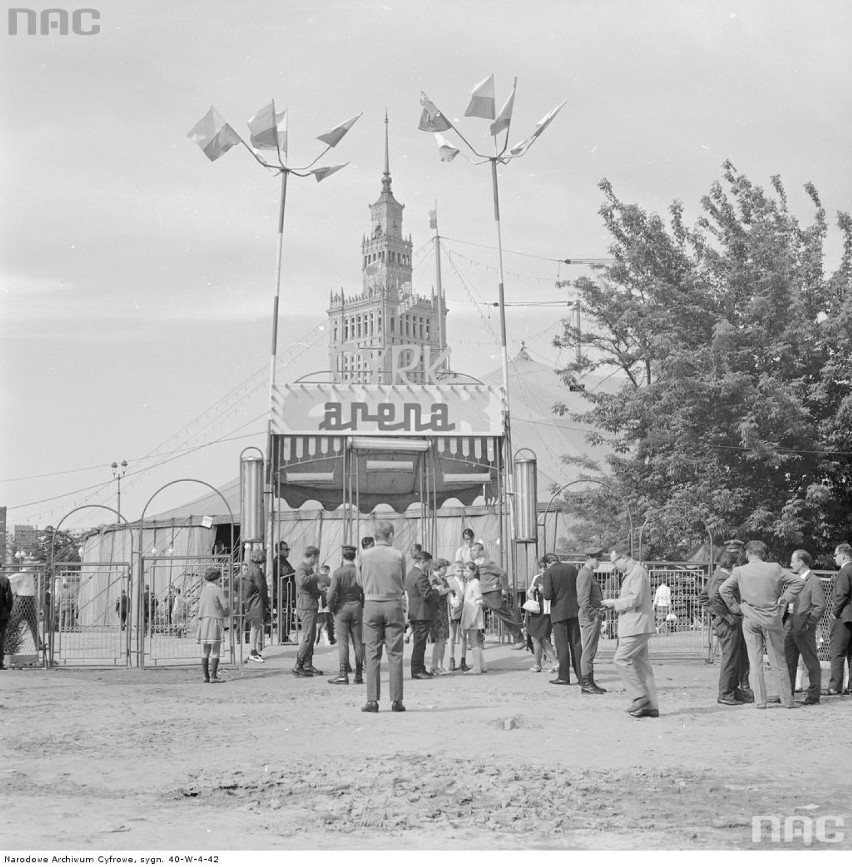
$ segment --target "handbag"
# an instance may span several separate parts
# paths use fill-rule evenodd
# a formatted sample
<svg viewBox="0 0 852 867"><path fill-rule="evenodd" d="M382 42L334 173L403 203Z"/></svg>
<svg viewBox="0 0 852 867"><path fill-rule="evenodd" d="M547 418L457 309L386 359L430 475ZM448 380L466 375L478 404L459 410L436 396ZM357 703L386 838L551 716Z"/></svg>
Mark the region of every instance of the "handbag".
<svg viewBox="0 0 852 867"><path fill-rule="evenodd" d="M541 607L538 601L534 599L530 598L525 601L522 606L522 609L532 614L537 614L541 613Z"/></svg>

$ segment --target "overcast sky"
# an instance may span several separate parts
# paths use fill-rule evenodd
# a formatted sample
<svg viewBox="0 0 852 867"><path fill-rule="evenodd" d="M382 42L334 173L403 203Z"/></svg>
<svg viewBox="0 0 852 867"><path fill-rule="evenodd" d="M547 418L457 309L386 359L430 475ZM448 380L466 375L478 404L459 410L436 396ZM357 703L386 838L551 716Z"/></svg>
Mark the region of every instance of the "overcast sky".
<svg viewBox="0 0 852 867"><path fill-rule="evenodd" d="M216 485L235 477L241 449L263 441L276 241L278 182L239 147L212 164L185 135L213 104L237 130L270 99L289 110L291 157L308 163L321 149L315 137L362 110L364 115L327 160L352 164L320 185L310 178L289 185L280 341L292 378L328 365L322 326L330 289L360 290L360 241L369 228L368 204L380 194L385 107L389 113L393 188L415 247L415 290L429 294L434 281L427 213L437 199L441 230L455 259L443 267L455 368L479 375L499 366L496 312L473 303L496 300L489 169L439 161L433 137L417 130L421 89L477 144L487 147L487 121L462 117L473 85L493 71L499 105L519 77L511 141L524 138L543 115L565 98L566 107L526 157L500 171L505 247L545 258L506 254L506 300L535 302L562 298L553 281L584 273L546 259L606 257L609 240L601 224L599 180L607 176L620 197L661 213L674 198L684 202L690 223L726 158L759 185L780 173L794 209L806 220L811 212L801 186L814 181L830 216L852 207L852 4L845 2L697 2L681 0L539 0L535 2L286 2L265 0L150 3L111 0L101 4L101 31L96 37L8 35L3 4L2 173L0 503L10 507L9 523L50 523L84 502L116 504L110 463L128 459L121 511L135 519L156 489L174 478L197 477ZM536 357L554 363L560 308L513 307L507 315L511 356L524 339ZM184 483L158 496L149 515L205 492ZM150 454L180 452L205 446L149 472ZM68 520L77 527L109 520L107 512L85 511ZM827 249L836 262L840 242L833 232ZM31 0L32 9L57 5Z"/></svg>

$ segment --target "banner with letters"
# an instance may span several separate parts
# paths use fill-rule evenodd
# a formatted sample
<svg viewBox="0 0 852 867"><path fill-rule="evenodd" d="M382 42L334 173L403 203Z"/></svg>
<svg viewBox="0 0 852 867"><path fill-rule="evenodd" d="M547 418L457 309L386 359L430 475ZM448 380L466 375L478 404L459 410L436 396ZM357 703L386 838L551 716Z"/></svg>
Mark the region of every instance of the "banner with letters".
<svg viewBox="0 0 852 867"><path fill-rule="evenodd" d="M390 385L335 383L298 383L274 387L272 434L336 436L345 435L412 436L502 436L502 390L494 387L479 384L405 385Z"/></svg>

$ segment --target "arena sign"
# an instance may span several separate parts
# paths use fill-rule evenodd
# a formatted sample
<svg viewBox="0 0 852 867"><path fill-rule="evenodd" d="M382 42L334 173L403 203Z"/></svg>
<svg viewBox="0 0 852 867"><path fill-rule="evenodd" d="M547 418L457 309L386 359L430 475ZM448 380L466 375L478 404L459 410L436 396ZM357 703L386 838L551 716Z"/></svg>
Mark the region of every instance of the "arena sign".
<svg viewBox="0 0 852 867"><path fill-rule="evenodd" d="M277 386L273 398L273 435L352 435L411 436L502 436L502 399L500 390L489 386L472 384L456 385L423 385L321 384L307 383Z"/></svg>

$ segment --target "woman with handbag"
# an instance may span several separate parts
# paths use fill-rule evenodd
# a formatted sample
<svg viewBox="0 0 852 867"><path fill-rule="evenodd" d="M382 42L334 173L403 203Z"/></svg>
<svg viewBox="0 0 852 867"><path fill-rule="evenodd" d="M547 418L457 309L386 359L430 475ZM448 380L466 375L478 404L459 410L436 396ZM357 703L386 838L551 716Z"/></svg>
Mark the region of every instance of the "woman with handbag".
<svg viewBox="0 0 852 867"><path fill-rule="evenodd" d="M552 661L557 658L550 639L552 628L550 613L550 601L545 599L542 594L542 586L539 582L541 578L541 572L533 577L531 584L527 591L527 599L523 606L526 613L526 626L528 636L532 639L534 656L534 664L529 670L537 673L542 671L542 659L549 657Z"/></svg>

